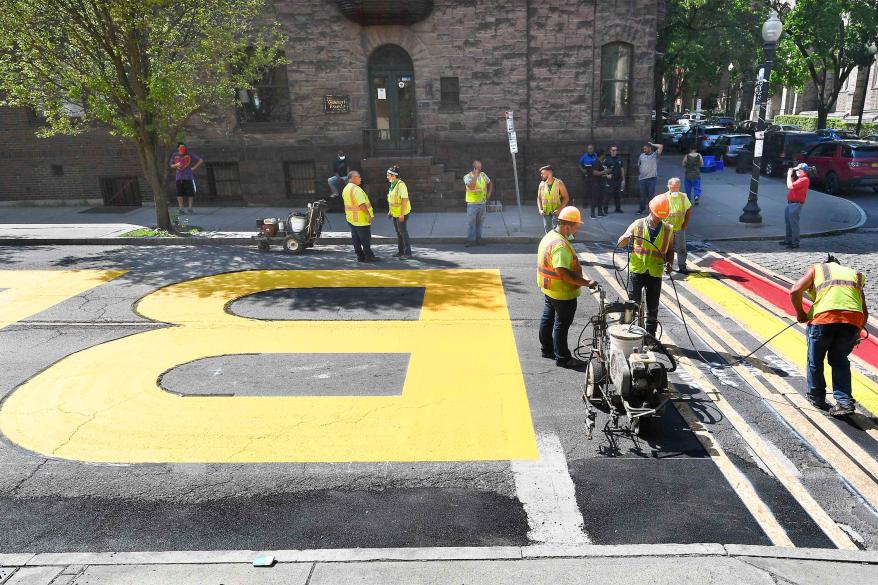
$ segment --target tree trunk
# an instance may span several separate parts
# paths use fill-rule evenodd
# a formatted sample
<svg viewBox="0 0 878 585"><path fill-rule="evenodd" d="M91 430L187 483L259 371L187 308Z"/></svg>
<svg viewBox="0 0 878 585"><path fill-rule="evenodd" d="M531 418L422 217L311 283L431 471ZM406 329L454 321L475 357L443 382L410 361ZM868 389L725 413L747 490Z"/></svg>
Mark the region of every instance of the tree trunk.
<svg viewBox="0 0 878 585"><path fill-rule="evenodd" d="M750 119L750 113L753 103L755 92L755 85L751 83L749 84L743 84L741 95L741 101L738 113L738 119L742 120L746 120Z"/></svg>
<svg viewBox="0 0 878 585"><path fill-rule="evenodd" d="M817 105L818 118L817 116L817 129L822 129L826 128L826 124L828 116L828 109L822 102Z"/></svg>
<svg viewBox="0 0 878 585"><path fill-rule="evenodd" d="M156 214L156 222L157 228L162 230L171 231L171 224L168 209L167 199L162 178L162 170L159 166L156 154L157 150L156 140L149 144L145 144L138 142L138 152L143 170L152 191L155 204Z"/></svg>

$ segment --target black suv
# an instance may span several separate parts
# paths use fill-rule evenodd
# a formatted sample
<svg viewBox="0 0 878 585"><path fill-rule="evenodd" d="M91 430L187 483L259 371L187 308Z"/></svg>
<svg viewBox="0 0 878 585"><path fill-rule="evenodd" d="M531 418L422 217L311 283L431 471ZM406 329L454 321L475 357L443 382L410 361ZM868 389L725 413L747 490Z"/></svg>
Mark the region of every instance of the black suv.
<svg viewBox="0 0 878 585"><path fill-rule="evenodd" d="M770 176L780 175L795 164L796 156L807 150L821 140L816 132L800 131L770 131L765 133L761 163L761 169L764 174Z"/></svg>

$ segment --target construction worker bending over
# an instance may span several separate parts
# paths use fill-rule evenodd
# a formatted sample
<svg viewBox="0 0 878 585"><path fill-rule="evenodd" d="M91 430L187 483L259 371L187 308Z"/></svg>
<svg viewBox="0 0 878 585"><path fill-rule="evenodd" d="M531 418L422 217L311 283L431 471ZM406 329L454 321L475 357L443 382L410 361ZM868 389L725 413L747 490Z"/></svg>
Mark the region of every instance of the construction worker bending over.
<svg viewBox="0 0 878 585"><path fill-rule="evenodd" d="M347 184L342 193L344 203L346 219L349 225L353 244L357 257L358 262L373 262L379 260L371 250L371 225L374 214L369 198L365 191L360 187L362 179L358 171L350 171Z"/></svg>
<svg viewBox="0 0 878 585"><path fill-rule="evenodd" d="M855 402L853 398L849 358L868 319L868 311L864 294L865 275L842 265L830 254L825 263L812 265L788 292L799 322L807 323L808 361L807 370L808 399L815 407L825 410L829 407L825 401L826 385L824 374L824 358L828 358L828 362L832 369L832 390L836 404L828 413L833 416L840 417L855 413ZM813 301L810 311L806 313L803 307L803 294L806 290Z"/></svg>
<svg viewBox="0 0 878 585"><path fill-rule="evenodd" d="M561 209L558 215L558 226L546 234L539 244L537 263L537 282L546 299L540 325L539 336L543 358L553 359L559 367L576 368L586 364L573 357L568 347L567 335L573 321L577 305L577 297L581 294L580 287L593 287L596 282L584 278L579 260L569 241L582 224L580 212L577 208L571 206Z"/></svg>
<svg viewBox="0 0 878 585"><path fill-rule="evenodd" d="M626 247L630 241L632 245L629 262L629 278L628 293L630 300L642 305L643 291L646 290L646 316L645 329L650 335L655 336L658 323L658 313L662 281L662 270L670 274L673 264L674 252L672 244L674 235L672 227L663 220L669 216L670 206L667 195L663 194L655 197L649 202L649 213L646 217L635 220L618 240L617 247Z"/></svg>
<svg viewBox="0 0 878 585"><path fill-rule="evenodd" d="M558 217L560 210L567 207L569 203L569 194L563 181L555 177L553 169L551 165L546 165L540 168L541 180L538 189L537 205L544 222L544 230L547 234L558 225Z"/></svg>

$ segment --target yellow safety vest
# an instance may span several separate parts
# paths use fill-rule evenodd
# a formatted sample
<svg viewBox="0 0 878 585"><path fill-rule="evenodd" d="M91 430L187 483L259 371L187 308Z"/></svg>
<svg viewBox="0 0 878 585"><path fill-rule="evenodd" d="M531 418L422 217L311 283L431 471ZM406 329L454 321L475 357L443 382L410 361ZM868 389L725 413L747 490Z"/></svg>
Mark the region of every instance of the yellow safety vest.
<svg viewBox="0 0 878 585"><path fill-rule="evenodd" d="M673 237L673 228L663 221L660 222L660 229L654 240L650 239L647 217L636 221L633 232L634 240L632 244L632 249L629 268L630 272L639 274L648 273L655 277L661 277L665 261L665 257Z"/></svg>
<svg viewBox="0 0 878 585"><path fill-rule="evenodd" d="M391 214L395 219L402 215L408 215L411 211L411 206L406 184L402 180L398 180L395 186L391 186L388 192L388 203Z"/></svg>
<svg viewBox="0 0 878 585"><path fill-rule="evenodd" d="M375 216L370 202L368 196L363 189L353 183L349 183L344 189L342 193L345 210L345 215L348 222L355 226L365 226L371 224L371 218ZM357 202L357 195L361 193L368 208L368 215L359 208L360 203Z"/></svg>
<svg viewBox="0 0 878 585"><path fill-rule="evenodd" d="M562 182L559 178L554 178L553 182L550 186L546 181L542 181L539 186L539 193L542 204L544 214L552 213L560 207L561 203L561 197L560 193Z"/></svg>
<svg viewBox="0 0 878 585"><path fill-rule="evenodd" d="M818 314L833 310L839 310L864 312L862 293L865 283L865 275L847 267L841 266L835 263L814 264L814 279L812 288L809 290L809 294L814 301L809 316L811 318Z"/></svg>
<svg viewBox="0 0 878 585"><path fill-rule="evenodd" d="M574 274L581 274L581 267L576 253L566 238L555 230L550 230L541 241L538 249L537 268L537 284L545 295L560 300L569 300L577 297L581 294L580 287L568 283L562 280L559 272L552 264L552 252L559 246L567 247L573 259L573 263L570 269Z"/></svg>
<svg viewBox="0 0 878 585"><path fill-rule="evenodd" d="M486 186L487 184L484 173L481 173L475 180L475 185L477 189L472 191L466 188L466 203L481 203L486 200L487 190ZM467 177L472 176L472 173L468 173Z"/></svg>
<svg viewBox="0 0 878 585"><path fill-rule="evenodd" d="M684 199L689 200L685 193L678 193L677 196L671 196L671 192L667 192L670 210L669 216L664 221L670 225L673 228L674 232L680 231L684 222L687 209Z"/></svg>

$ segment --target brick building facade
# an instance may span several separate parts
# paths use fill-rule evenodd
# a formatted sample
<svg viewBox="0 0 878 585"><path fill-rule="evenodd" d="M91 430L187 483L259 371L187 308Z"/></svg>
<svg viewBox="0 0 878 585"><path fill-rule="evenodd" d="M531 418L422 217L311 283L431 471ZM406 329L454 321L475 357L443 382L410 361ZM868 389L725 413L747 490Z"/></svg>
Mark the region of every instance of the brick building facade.
<svg viewBox="0 0 878 585"><path fill-rule="evenodd" d="M449 0L394 2L359 0L274 0L272 8L288 35L286 67L269 73L256 87L239 91L240 109L215 115L210 124L196 123L186 130L190 149L208 162L200 171L198 198L207 201L252 202L295 205L329 191L325 181L336 150L342 148L365 174L367 187L378 200L385 190L383 171L390 162L399 162L410 184L415 209L453 209L463 205L462 178L474 157L482 160L500 199L514 202L512 167L503 112L514 111L520 153L518 158L523 200L530 204L535 197L538 167L550 161L578 199L581 187L576 162L588 141L602 148L614 142L633 162L650 130L656 29L661 0L549 0ZM0 153L0 200L116 198L116 202L132 197L130 179L140 174L134 150L99 131L73 138L37 139L27 111L0 109L0 128L8 138ZM140 194L149 198L145 179L138 182ZM396 14L369 12L389 6ZM629 189L637 187L629 172Z"/></svg>

